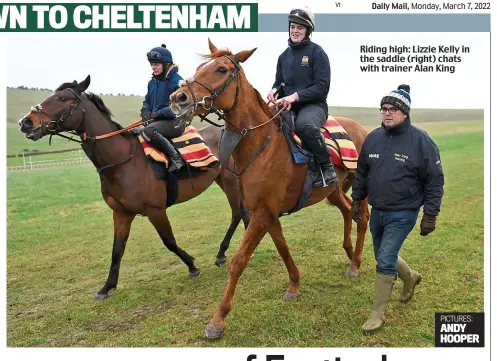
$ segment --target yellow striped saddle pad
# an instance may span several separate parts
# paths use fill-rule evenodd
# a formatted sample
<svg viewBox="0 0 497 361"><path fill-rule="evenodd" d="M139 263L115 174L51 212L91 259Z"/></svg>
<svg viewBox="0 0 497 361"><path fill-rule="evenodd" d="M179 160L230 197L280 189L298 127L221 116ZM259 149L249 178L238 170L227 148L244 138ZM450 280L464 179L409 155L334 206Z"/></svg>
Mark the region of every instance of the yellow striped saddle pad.
<svg viewBox="0 0 497 361"><path fill-rule="evenodd" d="M182 135L176 138L170 139L181 154L184 160L192 167L196 168L213 167L217 167L220 163L208 147L198 131L192 126L188 126ZM155 148L140 135L139 138L141 144L147 157L151 158L156 161L163 163L167 166L168 162L167 156Z"/></svg>
<svg viewBox="0 0 497 361"><path fill-rule="evenodd" d="M334 118L329 118L321 129L321 131L324 135L327 146L334 165L340 167L353 171L357 170L357 165L358 153L354 144L345 130ZM301 143L299 137L293 132L293 137L300 146Z"/></svg>

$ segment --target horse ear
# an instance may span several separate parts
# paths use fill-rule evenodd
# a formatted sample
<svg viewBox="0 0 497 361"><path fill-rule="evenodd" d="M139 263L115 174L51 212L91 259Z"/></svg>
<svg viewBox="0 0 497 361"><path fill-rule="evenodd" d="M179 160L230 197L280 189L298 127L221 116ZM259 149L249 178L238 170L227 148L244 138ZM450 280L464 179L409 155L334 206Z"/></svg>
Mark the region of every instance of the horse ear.
<svg viewBox="0 0 497 361"><path fill-rule="evenodd" d="M210 38L208 38L209 50L210 48L211 53L213 53L217 51L218 50L216 46L211 42Z"/></svg>
<svg viewBox="0 0 497 361"><path fill-rule="evenodd" d="M80 93L84 92L89 86L91 81L90 75L88 75L85 80L84 80L80 83L79 83L77 87L77 91Z"/></svg>
<svg viewBox="0 0 497 361"><path fill-rule="evenodd" d="M245 61L254 53L257 48L253 48L255 49L249 50L241 51L234 56L234 58L237 62L242 63Z"/></svg>

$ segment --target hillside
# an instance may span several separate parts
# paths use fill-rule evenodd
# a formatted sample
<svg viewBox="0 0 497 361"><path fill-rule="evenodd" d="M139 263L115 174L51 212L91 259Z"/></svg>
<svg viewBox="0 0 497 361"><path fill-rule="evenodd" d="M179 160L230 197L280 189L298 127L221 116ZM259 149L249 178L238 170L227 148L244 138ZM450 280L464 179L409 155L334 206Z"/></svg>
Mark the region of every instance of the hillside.
<svg viewBox="0 0 497 361"><path fill-rule="evenodd" d="M48 140L42 140L37 143L27 140L19 130L17 124L18 120L29 111L30 107L40 103L52 93L45 91L38 91L7 88L7 154L36 149L40 151L45 150L54 150L78 147L75 143L56 137L52 138L52 147L48 146ZM481 122L483 118L483 110L479 109L456 110L444 109L413 109L411 115L414 123L457 121L476 121ZM115 120L123 126L139 119L139 114L143 100L143 96L109 96L103 95L102 100L113 113ZM342 116L349 117L368 127L373 127L379 124L381 118L378 109L374 108L344 107L330 107L330 114L334 116ZM204 122L200 123L197 118L192 124L198 128L208 125Z"/></svg>

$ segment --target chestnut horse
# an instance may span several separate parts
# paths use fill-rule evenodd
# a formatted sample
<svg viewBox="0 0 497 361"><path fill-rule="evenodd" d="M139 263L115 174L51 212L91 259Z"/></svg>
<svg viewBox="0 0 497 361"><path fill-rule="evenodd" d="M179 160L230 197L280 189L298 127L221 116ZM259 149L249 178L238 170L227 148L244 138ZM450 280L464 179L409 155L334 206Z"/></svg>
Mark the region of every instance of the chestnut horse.
<svg viewBox="0 0 497 361"><path fill-rule="evenodd" d="M178 246L165 210L167 198L166 182L155 177L151 166L136 136L127 132L101 140L95 137L122 129L120 125L112 120L110 111L98 96L85 92L90 83L90 75L82 82L64 83L40 104L31 108L30 112L19 121L20 129L28 139L36 141L45 136L71 131L80 136L83 150L96 167L100 176L102 196L109 207L113 210L114 236L111 264L107 281L94 297L98 300L107 297L109 291L117 287L120 265L133 221L137 214L146 216L156 229L165 246L179 257L188 267L190 277L197 277L200 273L194 262L194 258ZM181 203L196 197L216 181L226 194L232 210L232 223L223 242L228 243L242 217L246 226L249 218L243 212L236 179L233 175L219 167L213 167L200 172L191 179L178 180L178 195L175 204ZM205 127L200 132L210 149L217 156L220 131L211 127ZM222 257L226 248L222 244L216 263L223 263Z"/></svg>
<svg viewBox="0 0 497 361"><path fill-rule="evenodd" d="M212 339L220 337L223 333L226 322L226 318L232 307L232 301L237 283L252 254L264 236L268 231L289 273L290 285L285 294L285 300L295 300L299 294L299 271L291 255L280 224L279 215L290 210L298 201L308 168L307 164L298 165L294 163L283 133L278 130L278 121L258 92L249 83L240 64L247 60L256 49L242 51L233 55L228 49L218 49L209 41L210 54L204 56L208 61L199 66L194 76L186 81L171 97L172 110L185 121L189 121L194 115L202 115L209 112L223 111L227 131L238 133L241 139L232 152L240 179L244 203L250 212L250 222L238 249L231 261L229 279L216 313L205 330L205 335ZM351 277L356 277L362 260L362 249L369 219L367 200L363 201L361 209L362 221L358 226L356 249L354 253L351 241L351 201L345 194L352 185L355 173L336 167L340 186L333 185L313 188L307 207L317 203L325 198L340 209L344 220L344 235L343 246L351 261L347 274ZM368 131L352 119L339 117L335 118L345 129L359 152Z"/></svg>

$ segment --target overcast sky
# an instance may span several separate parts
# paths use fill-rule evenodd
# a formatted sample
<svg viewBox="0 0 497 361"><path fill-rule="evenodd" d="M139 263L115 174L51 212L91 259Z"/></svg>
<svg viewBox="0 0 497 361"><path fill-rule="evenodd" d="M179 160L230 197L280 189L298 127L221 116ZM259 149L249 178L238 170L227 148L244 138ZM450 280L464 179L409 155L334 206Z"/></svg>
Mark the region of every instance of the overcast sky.
<svg viewBox="0 0 497 361"><path fill-rule="evenodd" d="M327 102L332 106L379 106L380 98L403 82L411 86L412 106L420 108L483 108L489 103L489 34L467 33L314 33L313 40L324 48L330 58L331 70L331 87ZM97 93L120 93L144 95L151 72L145 53L155 46L165 43L172 53L174 60L179 66L179 72L184 78L192 75L202 59L196 54L208 52L207 38L210 37L216 46L229 48L234 52L254 48L259 48L243 66L249 80L265 97L274 81L277 59L280 53L285 50L288 34L282 33L152 33L89 34L85 33L36 34L9 39L7 46L7 85L15 87L21 85L54 89L61 83L74 80L82 81L89 73L93 80L88 90ZM470 47L470 53L462 54L462 62L457 64L455 73L361 73L360 68L360 45L375 46L405 45L410 47L414 46L463 45Z"/></svg>

